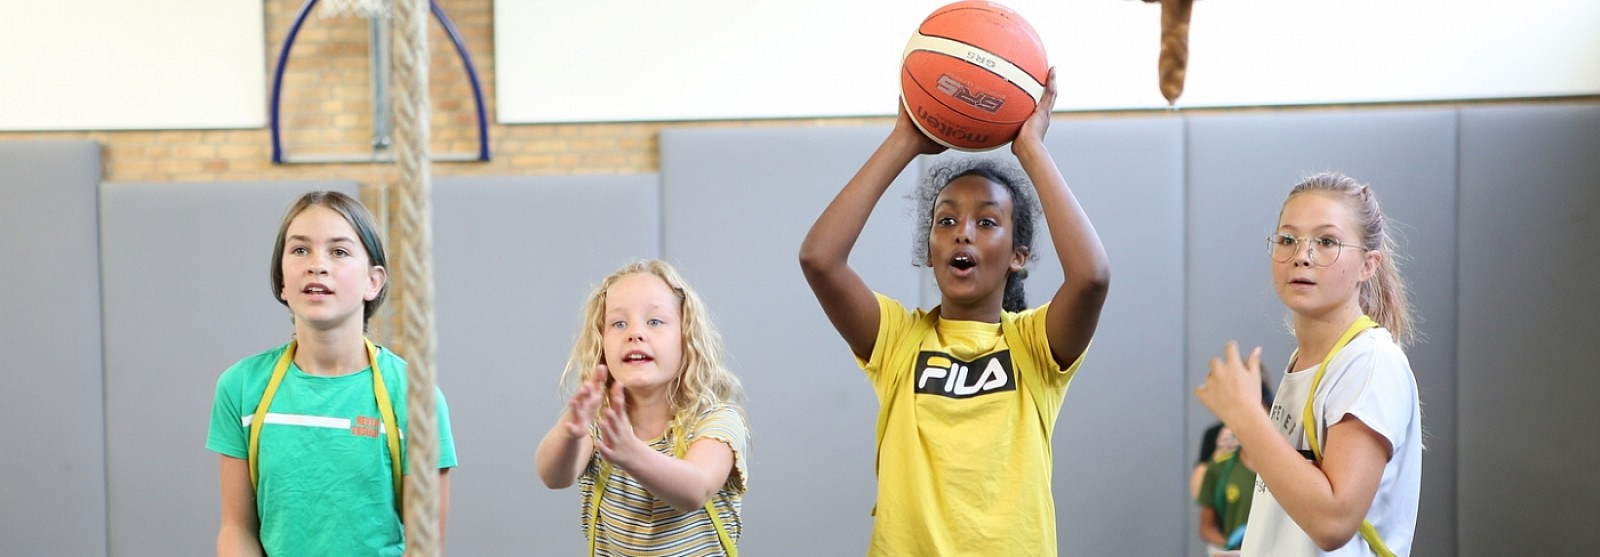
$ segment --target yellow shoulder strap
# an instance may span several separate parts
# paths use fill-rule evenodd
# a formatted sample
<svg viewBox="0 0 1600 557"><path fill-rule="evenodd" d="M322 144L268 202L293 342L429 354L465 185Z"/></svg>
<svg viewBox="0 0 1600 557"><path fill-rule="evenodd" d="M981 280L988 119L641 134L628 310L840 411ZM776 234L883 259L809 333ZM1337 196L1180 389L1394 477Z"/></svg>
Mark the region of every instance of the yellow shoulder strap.
<svg viewBox="0 0 1600 557"><path fill-rule="evenodd" d="M403 476L404 454L397 417L380 369L378 363L378 347L368 339L365 343L367 350L374 383L374 392L380 413L380 417L386 430L386 438L391 458L392 478L397 511L403 509ZM400 515L405 515L401 510Z"/></svg>
<svg viewBox="0 0 1600 557"><path fill-rule="evenodd" d="M403 494L402 483L402 470L403 460L400 434L394 409L384 384L378 362L378 349L369 339L365 343L373 378L375 395L385 429L391 460L397 510ZM253 489L259 484L259 438L271 403L296 353L297 343L292 339L277 362L261 399L257 405L250 429L247 454Z"/></svg>
<svg viewBox="0 0 1600 557"><path fill-rule="evenodd" d="M268 384L257 406L251 423L248 444L247 454L249 470L253 489L258 485L259 480L258 463L259 437L265 421L269 406L279 385L286 374L288 368L294 357L297 345L296 341L291 340L276 363Z"/></svg>
<svg viewBox="0 0 1600 557"><path fill-rule="evenodd" d="M602 459L592 490L589 528L588 553L591 557L596 554L596 544L600 504L610 475L612 471L612 465ZM714 507L714 501L707 501L704 508L715 528L720 543L727 557L738 557L737 548ZM686 451L686 446L680 437L675 443L674 457L681 459Z"/></svg>
<svg viewBox="0 0 1600 557"><path fill-rule="evenodd" d="M1303 413L1303 429L1316 461L1319 466L1323 459L1314 416L1314 401L1317 390L1329 364L1336 354L1343 348L1357 335L1367 329L1377 327L1376 322L1366 315L1362 315L1346 330L1322 361L1314 375ZM1362 536L1379 557L1394 557L1394 553L1389 550L1370 522L1364 519L1359 529Z"/></svg>

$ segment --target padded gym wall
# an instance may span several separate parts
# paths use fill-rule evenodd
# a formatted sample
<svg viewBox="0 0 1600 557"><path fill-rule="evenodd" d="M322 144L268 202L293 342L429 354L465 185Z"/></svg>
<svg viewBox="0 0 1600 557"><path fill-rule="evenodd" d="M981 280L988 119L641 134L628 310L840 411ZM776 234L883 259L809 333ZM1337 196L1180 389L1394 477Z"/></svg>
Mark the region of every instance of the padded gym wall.
<svg viewBox="0 0 1600 557"><path fill-rule="evenodd" d="M449 404L460 468L450 474L449 553L461 555L576 555L584 552L577 487L551 492L539 480L533 463L537 445L561 414L567 401L558 382L577 333L585 298L603 278L629 261L660 256L659 186L656 174L638 175L542 176L436 178L433 192L435 298L438 333L438 378Z"/></svg>
<svg viewBox="0 0 1600 557"><path fill-rule="evenodd" d="M1595 321L1600 305L1592 291L1600 266L1592 255L1600 235L1600 104L1559 106L1482 107L1461 109L1460 270L1458 384L1460 419L1457 468L1460 490L1459 505L1430 512L1455 511L1462 557L1511 554L1553 555L1579 553L1600 545L1600 479L1592 467L1600 456L1600 441L1589 418L1600 383L1593 364L1600 359Z"/></svg>
<svg viewBox="0 0 1600 557"><path fill-rule="evenodd" d="M7 360L0 371L0 478L0 547L9 555L102 555L106 546L105 459L102 369L99 241L96 189L100 179L100 146L92 141L0 142L0 238L0 343Z"/></svg>

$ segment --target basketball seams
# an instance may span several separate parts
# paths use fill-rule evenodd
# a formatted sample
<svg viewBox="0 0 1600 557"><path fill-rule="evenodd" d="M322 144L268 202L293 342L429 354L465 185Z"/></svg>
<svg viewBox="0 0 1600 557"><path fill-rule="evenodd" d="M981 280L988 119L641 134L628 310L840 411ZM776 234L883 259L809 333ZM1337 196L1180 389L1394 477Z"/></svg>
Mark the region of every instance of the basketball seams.
<svg viewBox="0 0 1600 557"><path fill-rule="evenodd" d="M1011 141L1028 117L1033 115L1044 92L1048 68L1043 45L1035 30L1019 15L1004 6L981 0L962 0L938 9L920 24L901 54L901 102L912 123L926 136L945 147L967 151L984 151Z"/></svg>
<svg viewBox="0 0 1600 557"><path fill-rule="evenodd" d="M940 105L954 113L962 115L976 122L988 125L1019 125L1027 119L1032 113L1031 109L1025 112L1019 117L1015 119L1002 119L997 117L993 119L975 117L967 112L968 108L949 101L950 96L938 94L922 81L917 79L916 75L908 68L902 68L902 80L908 79L919 91ZM932 55L943 56L961 62L966 62L958 57L941 52L925 51ZM1029 92L1013 83L1006 81L1015 91L1030 94ZM1033 102L1037 103L1036 97Z"/></svg>
<svg viewBox="0 0 1600 557"><path fill-rule="evenodd" d="M1001 56L980 47L948 38L926 35L920 32L914 34L903 53L902 62L917 50L945 55L960 61L985 70L1013 84L1028 94L1037 102L1043 95L1044 85L1025 70ZM975 52L993 64L993 66L973 63L964 56L968 51Z"/></svg>
<svg viewBox="0 0 1600 557"><path fill-rule="evenodd" d="M923 35L948 39L967 44L994 53L1004 53L1003 58L1015 64L1028 66L1038 72L1028 71L1033 80L1043 82L1048 66L1044 58L1043 41L1034 28L1016 12L1002 5L987 1L963 0L943 7L928 16L916 30ZM1009 39L990 45L987 40L1002 38ZM1028 59L1031 52L1038 52L1038 59ZM1012 58L1020 54L1024 59Z"/></svg>

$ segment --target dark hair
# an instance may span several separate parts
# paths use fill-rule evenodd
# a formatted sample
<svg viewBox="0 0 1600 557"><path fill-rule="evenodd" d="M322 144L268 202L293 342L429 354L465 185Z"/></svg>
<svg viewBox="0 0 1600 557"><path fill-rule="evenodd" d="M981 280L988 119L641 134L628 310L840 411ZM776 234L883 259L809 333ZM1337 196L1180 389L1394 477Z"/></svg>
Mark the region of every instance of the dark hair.
<svg viewBox="0 0 1600 557"><path fill-rule="evenodd" d="M1027 262L1035 259L1034 243L1035 227L1040 210L1032 185L1020 168L993 158L979 157L939 160L924 178L913 195L917 203L916 226L913 249L913 265L929 267L929 245L934 205L940 193L952 182L965 176L979 176L1002 186L1012 199L1012 249L1025 249ZM1008 274L1001 309L1010 312L1018 312L1028 308L1022 282L1027 278L1027 269Z"/></svg>
<svg viewBox="0 0 1600 557"><path fill-rule="evenodd" d="M289 208L280 225L275 242L271 263L272 294L275 300L287 307L288 302L280 296L285 284L282 259L285 248L287 230L294 218L307 209L314 206L324 206L342 215L355 231L369 257L369 265L387 267L384 249L371 213L358 201L343 193L330 191L313 191L303 195ZM386 298L388 286L387 280L375 299L364 302L363 321L370 319Z"/></svg>

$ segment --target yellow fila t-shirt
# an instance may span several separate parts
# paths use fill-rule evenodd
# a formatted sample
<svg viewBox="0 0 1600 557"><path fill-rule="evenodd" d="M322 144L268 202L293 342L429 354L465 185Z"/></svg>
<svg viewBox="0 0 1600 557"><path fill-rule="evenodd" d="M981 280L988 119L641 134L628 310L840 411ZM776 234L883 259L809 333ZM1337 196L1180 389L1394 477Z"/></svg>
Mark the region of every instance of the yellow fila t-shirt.
<svg viewBox="0 0 1600 557"><path fill-rule="evenodd" d="M879 399L882 435L879 441L877 505L869 555L1010 556L1054 556L1057 548L1051 481L1051 437L1061 400L1082 358L1065 370L1057 368L1044 330L1047 305L1002 317L1015 323L1015 338L1007 338L1002 324L936 319L919 338L912 338L926 311L909 311L900 303L879 293L880 327L871 360L859 363L873 383Z"/></svg>

